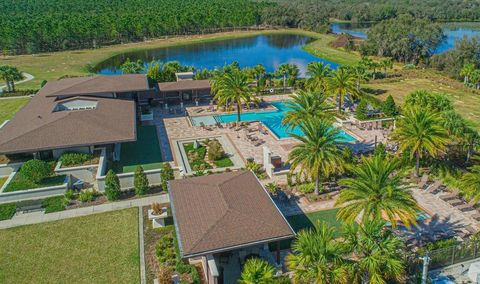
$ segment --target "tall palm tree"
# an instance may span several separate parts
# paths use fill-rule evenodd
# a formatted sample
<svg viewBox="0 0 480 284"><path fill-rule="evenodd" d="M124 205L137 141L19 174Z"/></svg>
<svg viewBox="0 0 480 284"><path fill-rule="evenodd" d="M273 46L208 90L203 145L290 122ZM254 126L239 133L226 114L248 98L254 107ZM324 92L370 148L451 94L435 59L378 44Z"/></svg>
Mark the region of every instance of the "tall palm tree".
<svg viewBox="0 0 480 284"><path fill-rule="evenodd" d="M273 283L274 278L275 274L275 268L265 261L257 258L253 258L246 261L238 283L243 284L258 284L263 283L267 284L269 283Z"/></svg>
<svg viewBox="0 0 480 284"><path fill-rule="evenodd" d="M21 80L24 78L22 72L18 70L18 68L14 66L8 65L4 65L0 66L0 78L4 80L6 83L7 91L11 92L15 92L15 81Z"/></svg>
<svg viewBox="0 0 480 284"><path fill-rule="evenodd" d="M275 72L277 76L283 76L283 87L284 91L285 91L287 83L287 77L289 73L289 69L290 69L289 65L284 63L285 64L280 64L276 70L276 72Z"/></svg>
<svg viewBox="0 0 480 284"><path fill-rule="evenodd" d="M292 245L292 251L294 252L286 257L286 263L290 271L294 273L293 277L296 283L310 283L325 284L348 283L348 260L345 259L345 251L342 242L335 240L334 229L323 223L316 222L314 230L310 229L300 231Z"/></svg>
<svg viewBox="0 0 480 284"><path fill-rule="evenodd" d="M247 77L244 73L239 70L234 69L230 72L226 72L218 75L213 78L212 83L212 91L215 95L214 96L214 100L216 100L218 104L230 108L234 102L237 106L237 122L240 122L241 118L240 114L242 107L242 103L252 101L253 97L252 91L249 85Z"/></svg>
<svg viewBox="0 0 480 284"><path fill-rule="evenodd" d="M444 129L442 119L437 113L420 109L415 107L405 110L403 117L399 120L398 125L392 137L400 143L400 150L403 151L409 150L411 154L411 158L416 157L415 173L417 177L419 176L420 166L420 159L426 154L432 156L436 156L444 152L446 145L448 141L447 137L447 133Z"/></svg>
<svg viewBox="0 0 480 284"><path fill-rule="evenodd" d="M476 165L470 168L469 167L469 172L465 173L462 177L461 180L462 186L462 190L465 195L466 198L473 200L477 203L480 199L480 165Z"/></svg>
<svg viewBox="0 0 480 284"><path fill-rule="evenodd" d="M464 78L464 84L467 85L470 83L470 79L476 69L475 65L472 63L466 63L462 68L460 71L460 76L463 76Z"/></svg>
<svg viewBox="0 0 480 284"><path fill-rule="evenodd" d="M341 191L335 205L344 205L336 215L347 222L351 222L360 216L364 221L376 219L381 219L385 216L395 227L397 223L397 218L401 220L407 227L416 223L416 212L418 208L416 202L407 186L403 184L401 175L396 173L400 168L400 162L396 159L386 159L380 155L376 155L372 157L363 157L360 165L356 165L350 169L354 177L341 180L339 183L347 188Z"/></svg>
<svg viewBox="0 0 480 284"><path fill-rule="evenodd" d="M332 71L329 64L325 64L322 62L312 62L307 65L307 74L308 78L306 82L306 87L313 91L314 90L319 91L324 89L325 81L326 77L328 77Z"/></svg>
<svg viewBox="0 0 480 284"><path fill-rule="evenodd" d="M358 64L349 68L351 73L355 78L356 82L356 85L355 85L357 93L360 93L361 91L361 83L369 80L369 76L365 67L361 64Z"/></svg>
<svg viewBox="0 0 480 284"><path fill-rule="evenodd" d="M327 119L330 117L330 114L324 111L327 107L326 101L327 97L321 93L317 94L310 92L300 91L296 94L290 95L291 100L286 103L287 108L289 109L285 114L282 124L283 124L290 128L293 128L299 125L306 120L317 117Z"/></svg>
<svg viewBox="0 0 480 284"><path fill-rule="evenodd" d="M253 67L253 68L255 72L257 85L257 89L260 85L260 83L263 79L266 73L265 67L262 64L258 64Z"/></svg>
<svg viewBox="0 0 480 284"><path fill-rule="evenodd" d="M349 95L353 97L357 97L360 95L356 88L356 81L354 76L349 72L347 68L340 67L332 73L332 76L327 78L327 90L338 102L338 111L341 111L344 102L345 96Z"/></svg>
<svg viewBox="0 0 480 284"><path fill-rule="evenodd" d="M301 143L295 146L289 154L288 159L291 165L291 173L298 169L300 174L308 174L315 182L315 193L319 195L320 181L322 177L327 177L333 172L343 170L343 163L341 151L337 145L337 141L339 133L338 129L333 127L331 123L323 119L314 117L304 121L303 123L299 124L300 129L304 135L299 135L292 133L291 136L299 140Z"/></svg>
<svg viewBox="0 0 480 284"><path fill-rule="evenodd" d="M350 266L351 282L356 283L385 284L390 280L401 281L404 274L405 264L402 257L403 242L394 235L391 230L385 230L385 221L379 220L367 221L359 225L350 224L345 227L344 241L346 245L351 253L354 264Z"/></svg>
<svg viewBox="0 0 480 284"><path fill-rule="evenodd" d="M393 62L391 58L389 58L382 60L380 63L381 67L383 67L384 71L385 78L389 77L387 75L387 69L392 69L393 67Z"/></svg>

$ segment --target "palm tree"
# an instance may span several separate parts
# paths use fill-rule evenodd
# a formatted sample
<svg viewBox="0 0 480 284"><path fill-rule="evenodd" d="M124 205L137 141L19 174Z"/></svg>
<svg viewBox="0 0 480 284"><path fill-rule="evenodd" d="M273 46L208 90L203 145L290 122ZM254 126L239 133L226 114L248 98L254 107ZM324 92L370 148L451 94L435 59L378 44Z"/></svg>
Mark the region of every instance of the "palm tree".
<svg viewBox="0 0 480 284"><path fill-rule="evenodd" d="M15 81L21 80L24 78L21 71L19 71L17 67L8 65L3 65L1 66L0 67L0 78L4 80L6 83L7 91L10 92L15 92Z"/></svg>
<svg viewBox="0 0 480 284"><path fill-rule="evenodd" d="M342 108L344 100L346 95L351 95L352 97L356 97L360 95L356 88L356 81L354 75L345 68L340 67L332 73L332 76L327 78L327 91L332 95L333 95L338 102L338 111L340 112Z"/></svg>
<svg viewBox="0 0 480 284"><path fill-rule="evenodd" d="M391 230L385 230L385 221L379 220L367 221L359 225L354 225L351 223L345 227L344 241L346 245L351 253L354 264L350 265L351 282L356 283L385 284L390 280L401 281L404 274L405 264L403 260L401 252L403 248L403 244L401 240L394 235Z"/></svg>
<svg viewBox="0 0 480 284"><path fill-rule="evenodd" d="M127 60L121 65L120 66L121 71L125 74L137 74L141 73L144 69L144 68L143 64L141 60L133 61L131 61L128 57Z"/></svg>
<svg viewBox="0 0 480 284"><path fill-rule="evenodd" d="M469 84L470 80L469 80L470 78L473 74L475 70L476 69L474 64L472 63L466 63L462 68L460 71L460 76L463 76L464 78L464 84L467 85Z"/></svg>
<svg viewBox="0 0 480 284"><path fill-rule="evenodd" d="M360 165L356 165L350 169L354 177L343 179L339 183L347 188L341 191L335 205L337 206L344 205L336 215L347 222L352 222L360 215L363 221L386 218L396 227L397 217L407 226L416 223L416 212L418 208L416 202L408 188L403 184L401 175L397 173L400 168L400 162L396 159L386 159L380 155L376 155L372 157L363 157Z"/></svg>
<svg viewBox="0 0 480 284"><path fill-rule="evenodd" d="M357 93L360 93L361 89L361 83L364 82L368 81L369 77L366 69L363 65L359 64L349 68L351 73L355 78L356 82L356 89Z"/></svg>
<svg viewBox="0 0 480 284"><path fill-rule="evenodd" d="M465 197L469 199L474 200L474 202L478 202L480 199L480 165L476 165L468 169L470 170L470 171L464 174L461 179L462 186L462 190L465 195Z"/></svg>
<svg viewBox="0 0 480 284"><path fill-rule="evenodd" d="M263 79L266 73L265 67L261 64L257 64L257 65L253 67L256 77L257 87L257 89L260 85L260 83Z"/></svg>
<svg viewBox="0 0 480 284"><path fill-rule="evenodd" d="M327 107L326 101L327 97L322 94L317 95L317 94L310 92L300 91L296 94L290 95L291 100L286 103L287 108L289 109L285 114L282 124L283 124L290 128L293 128L299 125L306 120L317 117L326 119L330 117L330 116L325 110Z"/></svg>
<svg viewBox="0 0 480 284"><path fill-rule="evenodd" d="M411 158L416 157L415 173L417 177L419 176L420 166L420 159L426 154L432 156L436 156L444 152L448 140L447 135L440 117L437 113L413 107L406 110L403 117L399 120L398 125L392 137L400 143L400 150L405 151L409 150L411 154Z"/></svg>
<svg viewBox="0 0 480 284"><path fill-rule="evenodd" d="M382 60L380 63L380 65L384 68L384 72L385 78L389 77L387 75L387 68L391 69L392 67L393 69L393 62L391 58L389 58Z"/></svg>
<svg viewBox="0 0 480 284"><path fill-rule="evenodd" d="M223 105L228 108L235 102L237 106L237 122L240 122L241 118L240 115L242 107L242 103L252 101L253 96L252 91L249 85L247 77L244 73L239 70L232 69L232 71L220 74L214 77L212 81L212 92L215 93L214 100L216 100L218 105Z"/></svg>
<svg viewBox="0 0 480 284"><path fill-rule="evenodd" d="M337 145L337 140L339 133L338 129L333 127L331 123L323 119L315 117L304 121L298 126L304 135L299 135L292 133L291 136L299 140L301 143L295 146L289 154L288 159L291 164L291 169L292 174L298 168L300 174L308 174L315 182L315 194L319 194L320 180L323 177L328 177L332 172L343 170L343 163L341 151Z"/></svg>
<svg viewBox="0 0 480 284"><path fill-rule="evenodd" d="M275 73L276 73L277 76L283 76L283 86L284 92L285 92L287 81L287 76L290 68L288 64L282 64L280 65L279 65Z"/></svg>
<svg viewBox="0 0 480 284"><path fill-rule="evenodd" d="M329 76L332 71L329 64L325 64L322 62L312 62L307 65L307 74L309 78L307 79L306 83L307 87L311 90L315 90L319 91L324 89L325 82L325 78Z"/></svg>
<svg viewBox="0 0 480 284"><path fill-rule="evenodd" d="M275 268L265 261L257 258L253 258L246 261L238 283L243 284L255 284L266 283L264 284L273 283L275 272Z"/></svg>
<svg viewBox="0 0 480 284"><path fill-rule="evenodd" d="M324 223L316 222L314 230L310 229L300 231L292 245L292 251L294 252L286 257L286 263L290 271L294 272L294 279L295 283L312 283L323 284L348 283L348 260L345 259L345 251L342 242L335 240L334 229L328 226Z"/></svg>

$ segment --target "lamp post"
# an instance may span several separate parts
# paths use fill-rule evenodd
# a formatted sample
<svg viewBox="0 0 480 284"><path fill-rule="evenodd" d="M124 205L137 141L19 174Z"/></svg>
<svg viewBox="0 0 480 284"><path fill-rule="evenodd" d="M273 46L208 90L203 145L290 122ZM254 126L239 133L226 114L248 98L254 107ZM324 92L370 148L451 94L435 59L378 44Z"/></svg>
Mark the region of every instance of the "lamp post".
<svg viewBox="0 0 480 284"><path fill-rule="evenodd" d="M427 253L425 256L418 258L423 261L423 266L422 275L421 284L426 284L427 282L428 272L428 268L431 258L430 258Z"/></svg>

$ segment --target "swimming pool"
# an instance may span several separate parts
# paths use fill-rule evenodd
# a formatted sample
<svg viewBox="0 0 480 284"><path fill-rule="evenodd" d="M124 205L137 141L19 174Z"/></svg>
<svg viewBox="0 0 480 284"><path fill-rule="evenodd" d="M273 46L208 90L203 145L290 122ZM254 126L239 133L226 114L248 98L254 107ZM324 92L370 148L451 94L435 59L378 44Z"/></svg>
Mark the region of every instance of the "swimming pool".
<svg viewBox="0 0 480 284"><path fill-rule="evenodd" d="M241 116L241 121L261 121L272 132L280 139L291 137L290 132L297 135L304 135L298 126L293 129L287 129L287 127L282 124L282 120L284 119L285 113L290 108L283 102L273 102L272 105L276 107L277 111L265 111L242 113ZM195 126L200 126L201 124L210 125L217 123L228 123L237 121L237 113L229 114L214 116L207 116L191 117L192 123ZM357 141L354 137L342 130L341 130L337 141L344 143L353 143Z"/></svg>

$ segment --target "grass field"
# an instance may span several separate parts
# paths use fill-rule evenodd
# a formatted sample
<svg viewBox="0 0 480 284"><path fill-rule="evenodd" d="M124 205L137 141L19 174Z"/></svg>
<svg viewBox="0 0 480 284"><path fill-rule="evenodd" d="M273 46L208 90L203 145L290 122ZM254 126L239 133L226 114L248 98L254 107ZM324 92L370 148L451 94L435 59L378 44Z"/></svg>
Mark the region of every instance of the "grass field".
<svg viewBox="0 0 480 284"><path fill-rule="evenodd" d="M295 231L298 232L303 229L312 228L317 221L321 221L326 223L331 226L335 227L336 229L340 228L342 223L336 219L336 215L339 210L338 207L334 209L326 210L297 215L289 216L288 215L287 220Z"/></svg>
<svg viewBox="0 0 480 284"><path fill-rule="evenodd" d="M24 98L17 98L1 99L0 102L0 125L5 121L12 118L16 112L17 112L30 101L30 97L26 97Z"/></svg>
<svg viewBox="0 0 480 284"><path fill-rule="evenodd" d="M40 224L0 230L0 283L140 283L138 231L138 208L124 210Z"/></svg>
<svg viewBox="0 0 480 284"><path fill-rule="evenodd" d="M146 170L156 169L160 168L162 161L162 157L158 141L156 127L154 126L137 126L137 141L121 144L121 150L120 161L114 165L114 171L121 173L134 172L138 164L141 165L145 171Z"/></svg>

